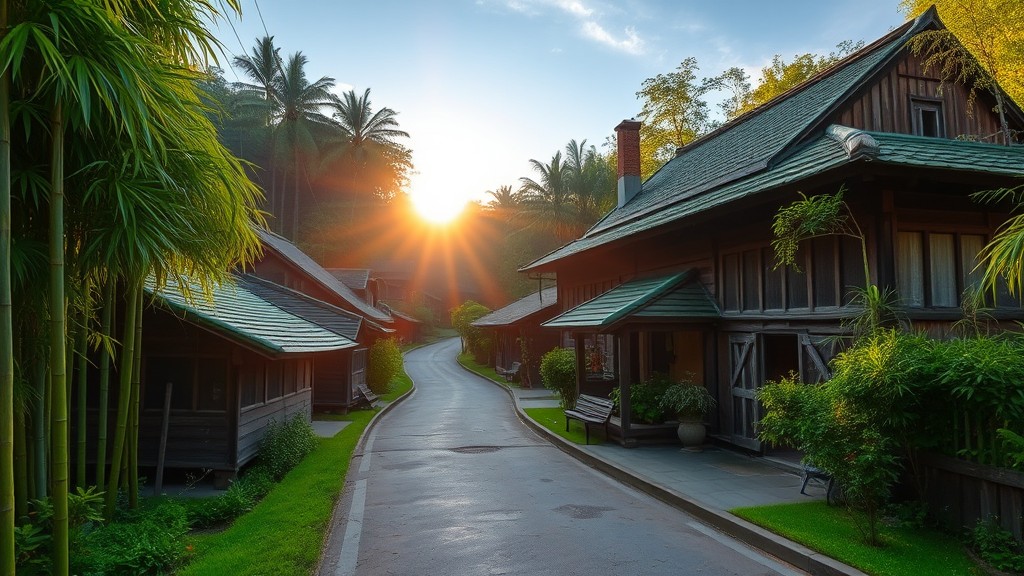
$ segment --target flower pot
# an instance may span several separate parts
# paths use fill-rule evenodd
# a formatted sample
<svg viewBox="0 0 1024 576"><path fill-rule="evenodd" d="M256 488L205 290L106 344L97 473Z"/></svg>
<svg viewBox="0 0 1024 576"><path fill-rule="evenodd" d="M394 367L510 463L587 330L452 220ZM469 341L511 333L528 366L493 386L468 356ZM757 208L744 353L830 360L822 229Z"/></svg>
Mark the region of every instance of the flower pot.
<svg viewBox="0 0 1024 576"><path fill-rule="evenodd" d="M691 419L681 419L678 425L677 431L677 435L684 447L700 446L704 443L706 436L706 428L702 421Z"/></svg>

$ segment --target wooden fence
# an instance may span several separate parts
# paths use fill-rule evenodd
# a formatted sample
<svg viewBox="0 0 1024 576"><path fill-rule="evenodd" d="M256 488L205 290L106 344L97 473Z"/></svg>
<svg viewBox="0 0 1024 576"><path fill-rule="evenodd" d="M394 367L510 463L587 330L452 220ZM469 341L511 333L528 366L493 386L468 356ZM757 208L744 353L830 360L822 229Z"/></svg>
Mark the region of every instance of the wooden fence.
<svg viewBox="0 0 1024 576"><path fill-rule="evenodd" d="M941 525L951 530L957 531L975 526L979 519L995 518L1002 527L1011 532L1019 542L1022 538L1022 503L1024 499L1024 473L984 465L936 454L927 454L920 457L927 492L926 499L931 512Z"/></svg>

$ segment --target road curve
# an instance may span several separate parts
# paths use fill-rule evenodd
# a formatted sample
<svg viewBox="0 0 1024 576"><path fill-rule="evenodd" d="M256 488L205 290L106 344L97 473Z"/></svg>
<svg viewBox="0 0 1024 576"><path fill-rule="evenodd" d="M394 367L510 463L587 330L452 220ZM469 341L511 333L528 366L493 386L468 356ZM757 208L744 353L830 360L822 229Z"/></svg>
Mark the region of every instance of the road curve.
<svg viewBox="0 0 1024 576"><path fill-rule="evenodd" d="M362 453L353 458L319 575L475 575L479 574L568 575L657 575L661 574L742 575L795 574L790 569L694 521L691 517L581 464L539 437L518 419L508 393L461 368L453 361L460 345L455 338L408 352L404 367L417 386L414 395L386 414L369 433Z"/></svg>

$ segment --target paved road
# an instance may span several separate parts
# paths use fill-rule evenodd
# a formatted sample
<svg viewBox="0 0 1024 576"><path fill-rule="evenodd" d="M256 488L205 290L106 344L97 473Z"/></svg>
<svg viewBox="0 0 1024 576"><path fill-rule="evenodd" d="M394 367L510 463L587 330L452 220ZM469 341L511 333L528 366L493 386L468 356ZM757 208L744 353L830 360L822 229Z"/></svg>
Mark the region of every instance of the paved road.
<svg viewBox="0 0 1024 576"><path fill-rule="evenodd" d="M507 392L461 369L454 361L459 341L448 340L408 353L405 368L416 384L416 393L383 417L368 437L364 453L353 460L343 498L321 570L321 575L483 575L506 574L543 575L648 575L667 574L736 575L795 574L791 570L734 541L707 528L681 512L590 469L546 442L518 420Z"/></svg>

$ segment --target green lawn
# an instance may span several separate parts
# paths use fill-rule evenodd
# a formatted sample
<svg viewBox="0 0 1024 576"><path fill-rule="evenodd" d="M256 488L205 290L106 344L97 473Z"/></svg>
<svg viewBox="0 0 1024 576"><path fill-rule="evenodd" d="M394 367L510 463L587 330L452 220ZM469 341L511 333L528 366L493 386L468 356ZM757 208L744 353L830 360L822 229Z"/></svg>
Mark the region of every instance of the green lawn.
<svg viewBox="0 0 1024 576"><path fill-rule="evenodd" d="M576 444L585 444L585 435L583 424L577 420L570 421L570 430L565 432L565 417L561 407L542 407L540 408L528 408L524 410L531 419L565 439ZM591 431L590 440L593 445L604 442L603 431L594 427Z"/></svg>
<svg viewBox="0 0 1024 576"><path fill-rule="evenodd" d="M491 380L505 386L518 388L520 384L507 382L504 377L496 373L493 367L476 362L472 354L468 352L459 353L457 360L462 366L483 377Z"/></svg>
<svg viewBox="0 0 1024 576"><path fill-rule="evenodd" d="M309 575L315 570L334 506L342 490L353 450L370 420L380 409L354 411L344 415L317 415L317 419L344 420L352 422L334 437L321 440L320 446L294 469L250 512L237 519L230 527L222 532L197 536L195 540L196 555L192 562L176 573L183 576L228 574L237 575ZM392 383L392 390L381 398L391 402L412 387L412 381L402 372Z"/></svg>
<svg viewBox="0 0 1024 576"><path fill-rule="evenodd" d="M733 509L729 512L785 537L870 574L881 576L916 576L926 574L931 576L983 574L965 553L961 544L954 538L929 529L902 527L883 527L881 532L885 546L878 548L861 543L860 537L844 508L829 506L820 501L816 502Z"/></svg>

